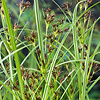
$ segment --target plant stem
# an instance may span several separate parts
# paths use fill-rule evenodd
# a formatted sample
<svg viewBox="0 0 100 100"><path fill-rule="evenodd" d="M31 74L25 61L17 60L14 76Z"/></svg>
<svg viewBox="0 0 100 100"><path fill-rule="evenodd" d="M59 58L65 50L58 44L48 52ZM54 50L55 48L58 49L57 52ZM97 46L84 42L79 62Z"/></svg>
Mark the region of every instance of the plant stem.
<svg viewBox="0 0 100 100"><path fill-rule="evenodd" d="M2 2L3 7L5 16L6 18L6 20L8 28L11 41L11 43L13 51L16 51L16 46L15 42L13 29L11 23L11 22L8 11L5 1L6 0L1 0ZM22 77L20 67L19 58L17 52L14 54L15 61L17 72L19 82L21 93L22 99L26 100L25 99L24 94L24 90Z"/></svg>
<svg viewBox="0 0 100 100"><path fill-rule="evenodd" d="M38 0L34 0L34 4L35 14L36 23L38 36L39 48L41 51L41 59L44 60L44 56L43 43L43 39L41 31L40 20L41 22L40 18L41 20L40 16L40 12L39 9Z"/></svg>

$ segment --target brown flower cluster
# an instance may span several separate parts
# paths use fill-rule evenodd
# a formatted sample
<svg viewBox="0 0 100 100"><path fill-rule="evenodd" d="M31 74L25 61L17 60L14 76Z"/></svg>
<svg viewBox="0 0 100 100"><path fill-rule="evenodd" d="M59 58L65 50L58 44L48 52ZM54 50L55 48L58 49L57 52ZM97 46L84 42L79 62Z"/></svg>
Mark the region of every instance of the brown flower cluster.
<svg viewBox="0 0 100 100"><path fill-rule="evenodd" d="M28 41L32 42L35 47L35 42L34 42L36 37L35 32L34 33L32 30L31 35L32 36L28 37L25 35L24 34L24 38Z"/></svg>
<svg viewBox="0 0 100 100"><path fill-rule="evenodd" d="M32 5L31 4L29 1L25 2L23 1L25 0L22 0L22 2L21 0L19 4L16 4L21 10L20 14L22 14L22 12L23 12Z"/></svg>
<svg viewBox="0 0 100 100"><path fill-rule="evenodd" d="M72 7L72 3L70 3L66 2L62 4L61 9L59 8L57 9L59 10L63 9L62 10L66 12L66 14L70 15L69 9Z"/></svg>
<svg viewBox="0 0 100 100"><path fill-rule="evenodd" d="M51 9L49 7L46 11L46 9L43 9L46 14L44 17L44 19L45 19L47 23L51 23L54 19L55 15L54 14L50 14Z"/></svg>
<svg viewBox="0 0 100 100"><path fill-rule="evenodd" d="M14 31L17 29L21 29L22 27L21 28L19 24L17 24L17 21L13 26Z"/></svg>
<svg viewBox="0 0 100 100"><path fill-rule="evenodd" d="M24 92L26 100L30 100L32 94L31 94L28 92L30 87L31 91L33 91L33 94L38 86L38 82L40 79L40 77L38 76L40 76L38 72L37 71L33 72L30 73L28 69L27 69L22 66L21 69L22 76L25 81L27 81L27 85L28 84L27 86L24 81L24 89L25 87ZM39 89L37 93L35 93L35 95L37 99L35 100L41 100L40 96L39 96L41 92L42 88L42 86L39 86ZM39 70L38 67L37 69ZM29 87L28 88L28 86L29 86Z"/></svg>
<svg viewBox="0 0 100 100"><path fill-rule="evenodd" d="M10 69L9 66L9 62L6 62L5 64L8 75L10 73L9 70Z"/></svg>
<svg viewBox="0 0 100 100"><path fill-rule="evenodd" d="M89 5L92 1L93 0L86 0Z"/></svg>

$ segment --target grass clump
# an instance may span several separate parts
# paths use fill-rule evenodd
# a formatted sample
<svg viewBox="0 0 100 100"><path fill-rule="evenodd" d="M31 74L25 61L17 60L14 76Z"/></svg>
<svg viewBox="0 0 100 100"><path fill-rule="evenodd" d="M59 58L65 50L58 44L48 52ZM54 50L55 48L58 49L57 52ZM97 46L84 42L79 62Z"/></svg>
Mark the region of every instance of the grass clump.
<svg viewBox="0 0 100 100"><path fill-rule="evenodd" d="M75 100L79 99L80 100L89 100L88 94L95 84L100 80L100 76L92 82L91 80L94 74L98 71L98 67L100 63L94 59L97 54L99 54L100 41L92 54L90 52L91 50L92 38L94 27L100 18L100 17L96 20L94 22L91 26L89 25L92 12L89 10L96 5L100 3L98 2L89 7L88 6L91 2L91 0L78 0L74 10L72 14L71 7L72 5L67 2L60 7L54 0L51 0L59 7L58 9L65 15L61 18L57 18L56 15L50 8L46 9L45 8L41 11L39 8L39 4L38 0L34 0L34 9L32 10L34 14L35 22L33 25L36 28L32 29L26 29L27 23L22 28L20 25L21 21L21 17L27 8L31 6L30 2L24 2L23 0L17 5L19 8L19 14L17 22L12 26L13 22L11 24L11 19L9 15L5 0L1 0L0 5L1 3L1 16L3 28L0 31L0 39L1 37L0 44L0 73L2 78L0 81L0 98L1 100L13 98L13 100L19 99L20 100ZM69 47L64 45L69 36L72 36L71 44ZM27 54L28 55L24 56L22 50L27 48ZM45 27L42 26L45 25Z"/></svg>

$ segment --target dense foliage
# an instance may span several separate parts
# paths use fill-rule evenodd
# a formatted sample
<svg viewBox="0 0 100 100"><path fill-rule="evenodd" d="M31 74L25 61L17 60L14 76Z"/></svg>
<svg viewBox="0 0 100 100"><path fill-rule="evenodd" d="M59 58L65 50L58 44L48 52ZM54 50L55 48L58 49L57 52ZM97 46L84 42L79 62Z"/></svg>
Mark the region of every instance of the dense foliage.
<svg viewBox="0 0 100 100"><path fill-rule="evenodd" d="M100 1L90 6L89 6L92 0L77 0L77 4L75 6L73 10L72 4L67 2L63 3L61 7L53 0L51 1L58 7L56 11L46 7L42 9L39 4L38 0L34 0L33 9L29 1L25 2L23 0L13 6L8 4L8 1L2 0L0 2L0 7L2 26L3 26L0 30L0 100L4 100L8 99L9 100L12 98L12 100L70 100L87 100L91 99L88 94L95 84L100 80L100 76L98 76L96 80L92 80L93 76L99 71L99 66L100 62L94 58L99 54L100 41L96 40L96 47L92 48L94 32L94 28L97 22L99 21L100 17L91 23L91 18L92 14L91 9L100 3ZM15 4L15 1L12 1L12 4Z"/></svg>

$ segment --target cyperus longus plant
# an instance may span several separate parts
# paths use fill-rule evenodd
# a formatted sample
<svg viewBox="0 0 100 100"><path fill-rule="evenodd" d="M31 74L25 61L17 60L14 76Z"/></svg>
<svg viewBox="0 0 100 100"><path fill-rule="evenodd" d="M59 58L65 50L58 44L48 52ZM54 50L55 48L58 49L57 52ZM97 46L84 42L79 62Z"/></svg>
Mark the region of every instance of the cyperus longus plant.
<svg viewBox="0 0 100 100"><path fill-rule="evenodd" d="M58 10L63 13L62 18L58 17L50 8L43 8L43 10L40 9L38 0L34 0L34 7L32 10L34 17L31 19L35 19L35 23L33 23L33 29L26 29L27 23L22 27L20 26L22 22L24 11L31 6L30 2L24 2L23 0L16 6L20 9L17 22L11 22L11 17L8 10L9 6L6 6L5 0L1 0L0 4L0 8L2 24L3 28L0 29L0 86L0 100L10 99L15 100L72 100L89 100L88 94L95 84L100 80L100 75L95 81L91 82L93 75L98 71L98 67L100 63L99 61L94 60L95 56L100 53L99 50L100 45L100 41L92 54L90 53L92 41L92 37L95 24L99 21L100 17L91 25L89 26L92 13L90 9L100 3L98 2L89 7L88 6L91 2L91 0L78 0L73 12L72 13L71 8L72 4L67 2L63 3L61 7L53 0L52 1L58 6ZM66 46L66 40L70 39L70 35L72 38L71 45ZM23 56L22 49L27 48L28 52L26 56ZM32 23L29 25L32 26ZM44 30L45 27L45 32Z"/></svg>

